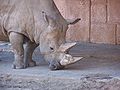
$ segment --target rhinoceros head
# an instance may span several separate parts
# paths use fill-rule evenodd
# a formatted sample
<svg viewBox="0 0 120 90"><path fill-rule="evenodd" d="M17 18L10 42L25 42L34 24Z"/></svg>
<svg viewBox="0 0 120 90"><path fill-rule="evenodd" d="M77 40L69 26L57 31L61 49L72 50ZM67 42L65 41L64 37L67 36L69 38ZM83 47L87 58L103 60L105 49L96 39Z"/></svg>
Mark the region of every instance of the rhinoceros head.
<svg viewBox="0 0 120 90"><path fill-rule="evenodd" d="M49 64L49 66L51 70L56 70L61 69L65 66L69 64L71 64L81 59L83 57L73 57L67 53L68 50L76 44L77 43L66 43L65 39L67 28L68 30L68 25L70 24L74 24L79 21L79 19L71 20L65 20L64 22L60 21L62 22L55 22L58 20L55 20L49 16L47 15L45 14L47 13L43 13L44 17L44 19L47 25L47 29L45 30L44 31L41 35L40 40L40 50L42 54L44 54L45 61L46 60Z"/></svg>

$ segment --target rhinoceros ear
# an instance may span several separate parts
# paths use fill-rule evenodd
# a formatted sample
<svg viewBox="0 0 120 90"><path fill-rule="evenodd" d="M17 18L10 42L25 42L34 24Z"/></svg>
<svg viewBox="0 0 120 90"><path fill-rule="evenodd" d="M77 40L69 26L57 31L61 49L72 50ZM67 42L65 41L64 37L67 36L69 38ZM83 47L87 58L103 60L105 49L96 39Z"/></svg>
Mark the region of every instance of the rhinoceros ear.
<svg viewBox="0 0 120 90"><path fill-rule="evenodd" d="M54 19L46 14L43 10L42 12L43 16L46 23L50 26L54 27L56 24Z"/></svg>
<svg viewBox="0 0 120 90"><path fill-rule="evenodd" d="M78 19L66 19L68 25L72 25L77 23L77 22L81 20L81 18L76 18Z"/></svg>
<svg viewBox="0 0 120 90"><path fill-rule="evenodd" d="M76 45L76 41L75 43L69 43L61 44L61 45L58 50L58 51L63 52L64 52Z"/></svg>

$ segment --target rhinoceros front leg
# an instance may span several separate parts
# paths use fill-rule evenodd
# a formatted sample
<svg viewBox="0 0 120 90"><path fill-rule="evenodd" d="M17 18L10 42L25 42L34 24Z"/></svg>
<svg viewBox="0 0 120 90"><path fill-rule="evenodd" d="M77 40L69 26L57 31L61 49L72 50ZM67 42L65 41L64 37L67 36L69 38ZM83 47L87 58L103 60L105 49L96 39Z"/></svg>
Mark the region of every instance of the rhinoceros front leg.
<svg viewBox="0 0 120 90"><path fill-rule="evenodd" d="M36 62L32 60L32 55L35 49L38 45L30 41L28 41L25 46L24 49L24 55L25 67L31 66L30 67L36 66Z"/></svg>
<svg viewBox="0 0 120 90"><path fill-rule="evenodd" d="M24 67L24 51L23 44L24 36L21 34L13 32L11 32L9 36L9 39L13 49L14 53L15 60L14 60L13 64L13 68L16 69L23 69Z"/></svg>

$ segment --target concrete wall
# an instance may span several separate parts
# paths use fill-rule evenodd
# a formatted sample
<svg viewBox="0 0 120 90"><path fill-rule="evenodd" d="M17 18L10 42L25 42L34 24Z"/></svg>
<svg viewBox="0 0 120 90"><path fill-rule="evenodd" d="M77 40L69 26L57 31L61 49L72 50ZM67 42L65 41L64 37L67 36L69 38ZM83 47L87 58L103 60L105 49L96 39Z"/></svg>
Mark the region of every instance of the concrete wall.
<svg viewBox="0 0 120 90"><path fill-rule="evenodd" d="M73 18L80 17L82 20L80 22L73 26L70 26L70 27L67 34L67 40L74 41L81 41L97 43L103 43L116 44L120 44L120 0L54 0L57 6L62 14L65 18Z"/></svg>

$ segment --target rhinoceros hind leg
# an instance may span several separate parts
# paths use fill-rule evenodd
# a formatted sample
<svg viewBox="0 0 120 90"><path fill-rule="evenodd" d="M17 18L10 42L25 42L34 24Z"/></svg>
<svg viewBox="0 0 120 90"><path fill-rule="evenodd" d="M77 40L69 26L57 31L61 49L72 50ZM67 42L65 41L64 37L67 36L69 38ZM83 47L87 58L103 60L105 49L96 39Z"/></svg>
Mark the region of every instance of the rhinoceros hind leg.
<svg viewBox="0 0 120 90"><path fill-rule="evenodd" d="M31 67L36 66L36 62L32 60L32 55L35 49L38 45L33 42L29 41L27 42L26 43L26 44L24 48L24 55L25 67L29 67L27 66Z"/></svg>
<svg viewBox="0 0 120 90"><path fill-rule="evenodd" d="M23 62L24 58L24 54L23 43L23 37L24 39L23 35L19 34L20 33L11 32L9 36L10 42L12 46L14 53L15 60L14 60L13 64L13 68L16 69L21 69L25 68L24 65L24 60Z"/></svg>

